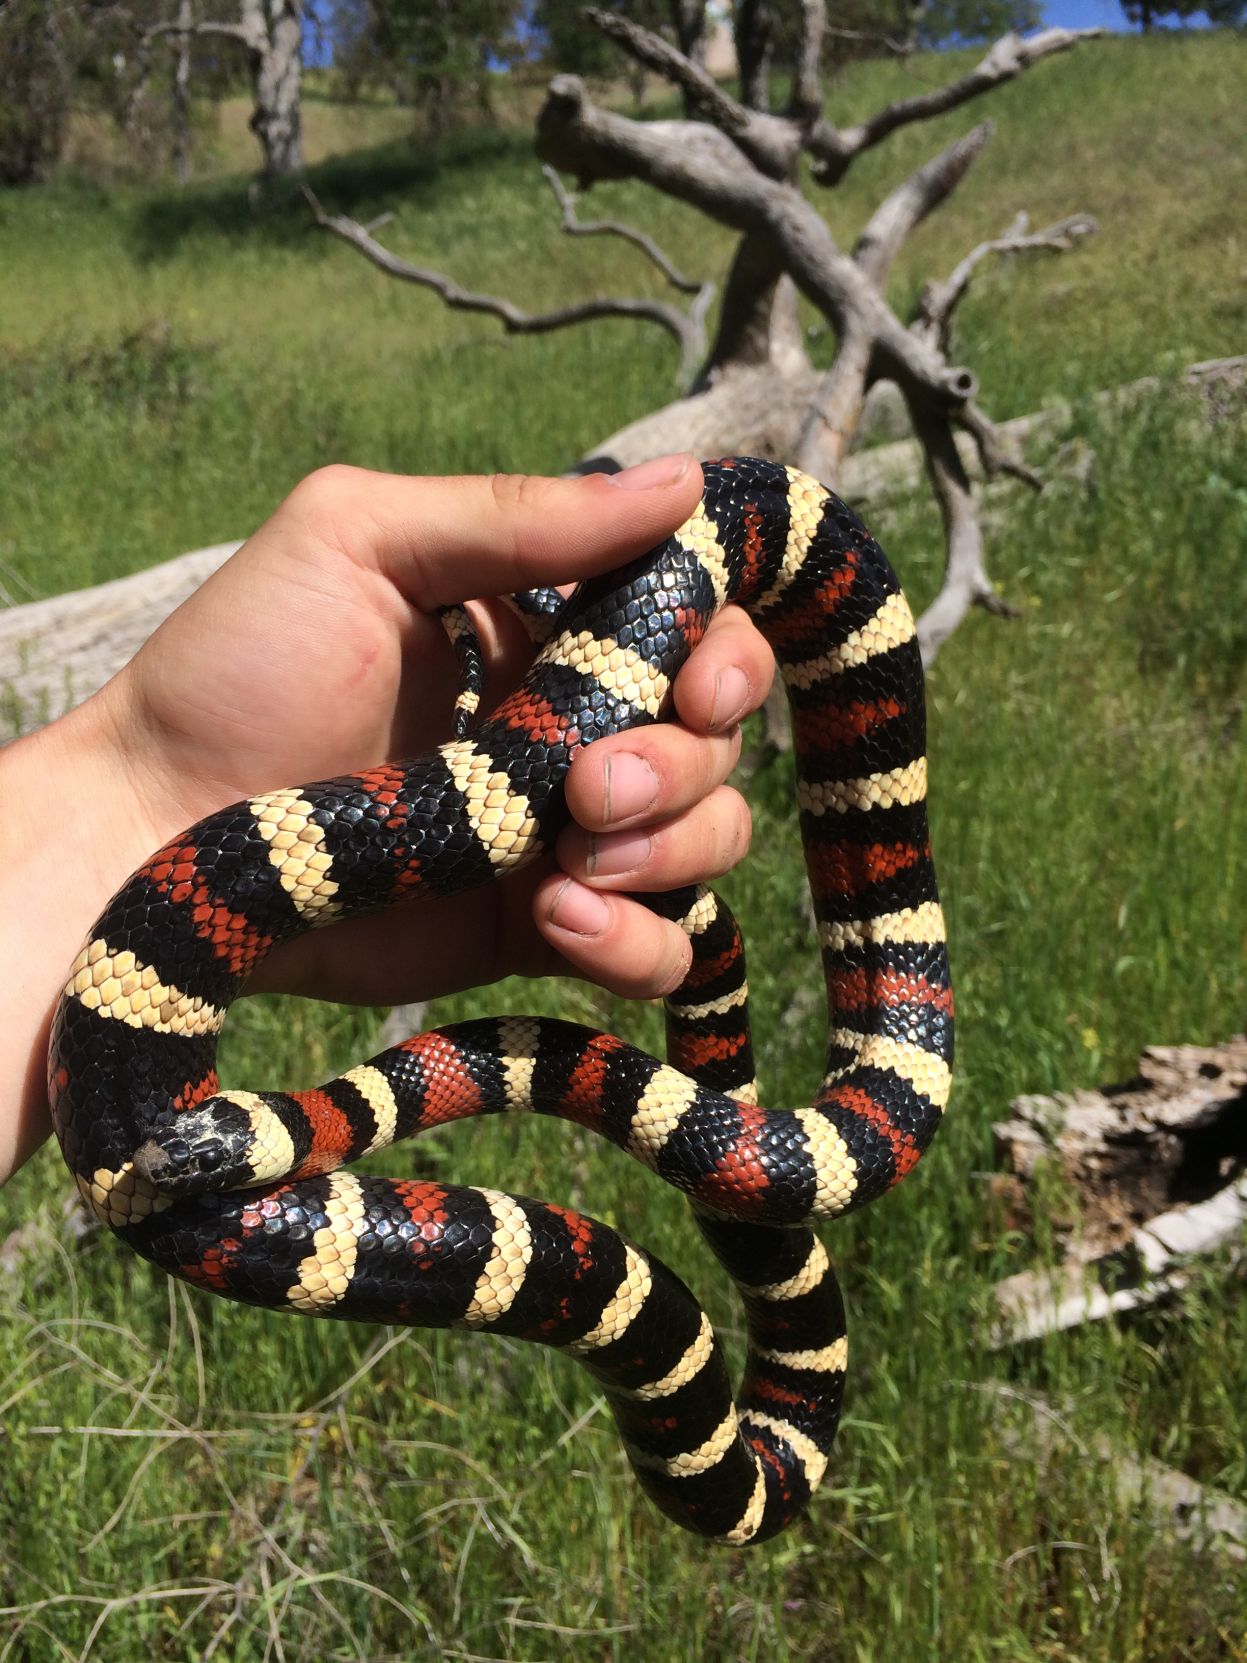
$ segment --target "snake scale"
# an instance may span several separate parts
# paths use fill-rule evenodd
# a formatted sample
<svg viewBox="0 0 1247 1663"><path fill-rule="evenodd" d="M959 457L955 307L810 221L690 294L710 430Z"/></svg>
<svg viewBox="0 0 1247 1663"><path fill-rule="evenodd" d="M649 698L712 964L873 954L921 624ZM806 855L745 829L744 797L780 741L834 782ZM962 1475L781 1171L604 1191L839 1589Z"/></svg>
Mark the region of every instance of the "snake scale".
<svg viewBox="0 0 1247 1663"><path fill-rule="evenodd" d="M541 1342L576 1357L602 1386L640 1484L666 1514L695 1533L736 1545L770 1538L800 1514L825 1470L840 1411L846 1356L844 1316L835 1276L811 1224L860 1206L898 1183L929 1144L947 1102L952 1052L951 987L927 828L924 687L912 616L884 554L851 510L812 480L775 463L733 458L706 464L703 503L682 528L643 558L578 588L521 687L485 720L429 755L258 797L215 812L153 854L107 905L72 967L55 1015L50 1058L50 1104L64 1155L88 1204L133 1249L169 1273L236 1300L315 1316L486 1330ZM774 649L792 706L799 815L830 1012L824 1077L807 1108L759 1108L749 1034L743 949L735 920L708 889L687 890L653 900L690 935L693 967L667 1005L667 1061L570 1022L520 1017L465 1022L416 1036L312 1091L220 1091L214 1062L217 1034L247 975L274 944L333 921L500 878L549 847L566 814L560 785L578 747L665 715L672 678L727 600L745 606ZM735 1398L718 1343L691 1293L663 1264L598 1221L552 1204L489 1190L350 1173L344 1163L421 1130L468 1116L519 1111L556 1115L597 1131L689 1196L695 1219L743 1299L749 1342L743 1385Z"/></svg>

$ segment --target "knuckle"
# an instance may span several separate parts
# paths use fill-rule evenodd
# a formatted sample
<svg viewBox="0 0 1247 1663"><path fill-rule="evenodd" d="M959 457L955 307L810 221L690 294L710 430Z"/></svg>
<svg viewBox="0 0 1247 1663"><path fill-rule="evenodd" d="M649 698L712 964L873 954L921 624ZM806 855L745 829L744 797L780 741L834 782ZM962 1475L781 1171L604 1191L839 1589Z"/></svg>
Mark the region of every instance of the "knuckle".
<svg viewBox="0 0 1247 1663"><path fill-rule="evenodd" d="M529 587L529 573L535 548L540 539L551 508L548 498L548 482L537 475L495 473L488 476L488 485L503 542L515 567L514 588Z"/></svg>
<svg viewBox="0 0 1247 1663"><path fill-rule="evenodd" d="M522 474L495 473L489 476L490 488L494 503L499 512L507 515L537 506L541 499L545 482L537 476Z"/></svg>
<svg viewBox="0 0 1247 1663"><path fill-rule="evenodd" d="M347 464L332 463L321 466L309 474L296 486L289 499L308 514L339 505L343 497L351 492L358 483L361 471Z"/></svg>
<svg viewBox="0 0 1247 1663"><path fill-rule="evenodd" d="M308 533L328 543L337 542L341 528L349 512L349 506L358 495L364 471L346 464L334 463L318 468L304 478L286 498L285 508L296 517Z"/></svg>

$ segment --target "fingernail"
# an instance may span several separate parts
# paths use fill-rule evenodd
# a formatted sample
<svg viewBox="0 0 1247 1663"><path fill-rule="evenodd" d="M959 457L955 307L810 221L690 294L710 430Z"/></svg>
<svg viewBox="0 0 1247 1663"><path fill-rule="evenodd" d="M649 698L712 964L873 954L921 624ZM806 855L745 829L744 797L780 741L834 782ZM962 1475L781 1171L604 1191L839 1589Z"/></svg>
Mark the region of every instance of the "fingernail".
<svg viewBox="0 0 1247 1663"><path fill-rule="evenodd" d="M648 860L652 846L651 837L642 831L591 838L587 864L590 874L596 877L618 875L636 870Z"/></svg>
<svg viewBox="0 0 1247 1663"><path fill-rule="evenodd" d="M557 926L579 935L594 936L601 933L608 923L611 915L608 903L600 895L568 877L557 891L548 911L548 919Z"/></svg>
<svg viewBox="0 0 1247 1663"><path fill-rule="evenodd" d="M608 825L628 819L652 806L657 797L659 785L657 774L649 762L636 754L627 752L610 757L606 762L604 769L604 817Z"/></svg>
<svg viewBox="0 0 1247 1663"><path fill-rule="evenodd" d="M640 490L672 485L686 474L692 460L691 453L681 453L657 457L624 469L617 474L605 476L611 485L630 490Z"/></svg>
<svg viewBox="0 0 1247 1663"><path fill-rule="evenodd" d="M751 690L748 679L742 670L734 666L730 666L717 674L709 729L716 731L733 726L744 714L750 698Z"/></svg>

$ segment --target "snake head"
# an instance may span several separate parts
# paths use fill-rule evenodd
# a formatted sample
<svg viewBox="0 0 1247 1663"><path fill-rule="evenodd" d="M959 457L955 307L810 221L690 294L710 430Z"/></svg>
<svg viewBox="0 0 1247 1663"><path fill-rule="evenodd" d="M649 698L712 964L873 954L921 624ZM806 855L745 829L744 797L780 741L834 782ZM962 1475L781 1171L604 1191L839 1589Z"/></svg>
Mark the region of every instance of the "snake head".
<svg viewBox="0 0 1247 1663"><path fill-rule="evenodd" d="M133 1157L134 1168L166 1196L180 1196L246 1188L287 1174L294 1161L292 1140L263 1099L245 1092L212 1098L163 1127L137 1149Z"/></svg>

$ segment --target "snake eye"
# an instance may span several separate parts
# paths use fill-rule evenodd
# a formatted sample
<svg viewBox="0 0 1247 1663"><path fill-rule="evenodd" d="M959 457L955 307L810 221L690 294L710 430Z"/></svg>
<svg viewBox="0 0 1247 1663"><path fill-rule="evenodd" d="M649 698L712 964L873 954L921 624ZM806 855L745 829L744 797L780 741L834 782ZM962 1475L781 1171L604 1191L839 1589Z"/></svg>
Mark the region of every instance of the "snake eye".
<svg viewBox="0 0 1247 1663"><path fill-rule="evenodd" d="M215 1171L221 1166L224 1158L224 1151L219 1143L201 1142L195 1145L193 1152L196 1164L202 1171Z"/></svg>

